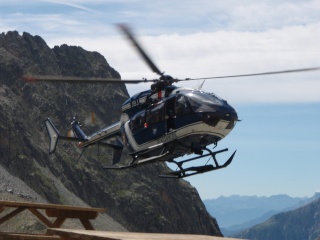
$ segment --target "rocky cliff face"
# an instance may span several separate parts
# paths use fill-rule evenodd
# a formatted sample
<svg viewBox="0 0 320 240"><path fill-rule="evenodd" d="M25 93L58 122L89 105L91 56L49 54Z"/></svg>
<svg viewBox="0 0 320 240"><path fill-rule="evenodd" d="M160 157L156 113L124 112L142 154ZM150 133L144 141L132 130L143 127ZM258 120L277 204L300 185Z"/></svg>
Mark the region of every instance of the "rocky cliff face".
<svg viewBox="0 0 320 240"><path fill-rule="evenodd" d="M21 36L16 32L9 32L0 34L0 161L1 167L21 180L44 199L50 203L69 204L74 204L74 199L68 196L75 197L94 207L106 208L110 216L130 231L155 232L192 233L215 235L222 235L215 221L206 211L195 188L185 181L181 180L158 179L157 174L168 170L164 164L155 164L128 171L118 172L101 169L102 165L112 163L108 151L99 151L93 148L88 150L77 164L75 163L81 152L72 144L59 142L59 147L55 154L48 156L48 139L43 122L46 117L51 117L62 133L68 131L71 118L76 115L79 120L86 120L92 111L96 116L96 124L85 123L88 132L96 130L119 120L121 105L126 99L128 95L125 85L119 84L73 85L61 83L57 84L39 83L26 83L21 80L21 75L62 75L69 76L102 77L112 76L119 79L120 76L99 53L86 51L80 47L73 47L64 45L50 49L42 38L25 33Z"/></svg>

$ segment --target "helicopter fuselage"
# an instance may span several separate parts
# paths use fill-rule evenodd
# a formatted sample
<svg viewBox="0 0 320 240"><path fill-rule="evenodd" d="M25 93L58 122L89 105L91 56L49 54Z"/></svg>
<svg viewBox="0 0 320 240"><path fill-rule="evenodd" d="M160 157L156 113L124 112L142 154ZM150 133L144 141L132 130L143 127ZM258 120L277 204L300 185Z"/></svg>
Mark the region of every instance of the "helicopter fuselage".
<svg viewBox="0 0 320 240"><path fill-rule="evenodd" d="M158 176L168 178L182 178L193 175L216 170L227 167L232 161L236 151L234 152L224 164L219 164L216 158L217 154L227 151L228 149L219 150L214 152L209 149L207 145L216 144L231 132L238 120L237 112L224 100L214 94L194 89L178 88L170 85L161 92L157 92L147 91L139 93L128 99L123 105L120 121L112 125L106 127L90 135L86 135L82 130L78 121L74 118L71 124L73 132L73 136L61 136L49 118L44 121L50 138L49 154L54 152L59 139L78 142L78 147L83 149L82 153L89 146L97 143L101 146L110 147L114 149L113 160L113 165L103 167L106 169L124 169L131 168L158 161L165 161L175 163L179 170L169 172ZM213 160L213 164L208 164L189 167L183 167L184 163L210 156ZM125 166L119 166L115 165L121 160L122 151L124 146L128 149L129 153L133 159L129 165ZM187 159L181 160L176 159L190 153L194 153L198 156ZM121 137L122 141L118 138Z"/></svg>
<svg viewBox="0 0 320 240"><path fill-rule="evenodd" d="M214 94L188 88L178 88L174 86L170 86L162 91L154 93L147 91L139 93L128 99L123 105L122 110L123 112L120 121L120 126L123 142L131 154L144 158L160 154L165 149L171 151L169 156L163 157L162 160L166 161L170 158L174 158L182 156L186 154L199 151L207 146L211 144L215 144L230 133L234 127L238 119L236 111L224 100Z"/></svg>

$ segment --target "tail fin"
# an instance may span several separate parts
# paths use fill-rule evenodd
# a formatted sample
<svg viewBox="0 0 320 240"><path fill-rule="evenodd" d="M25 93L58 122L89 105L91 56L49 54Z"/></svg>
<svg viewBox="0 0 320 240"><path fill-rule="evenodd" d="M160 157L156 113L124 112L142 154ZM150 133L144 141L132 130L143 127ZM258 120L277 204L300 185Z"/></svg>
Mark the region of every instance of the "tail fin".
<svg viewBox="0 0 320 240"><path fill-rule="evenodd" d="M50 139L49 152L49 154L52 154L56 149L57 144L59 137L59 133L58 131L53 124L49 118L48 117L45 121L45 125Z"/></svg>
<svg viewBox="0 0 320 240"><path fill-rule="evenodd" d="M84 140L88 139L88 138L85 133L84 133L80 127L80 123L74 118L73 119L72 124L71 122L73 132L76 138L82 139Z"/></svg>

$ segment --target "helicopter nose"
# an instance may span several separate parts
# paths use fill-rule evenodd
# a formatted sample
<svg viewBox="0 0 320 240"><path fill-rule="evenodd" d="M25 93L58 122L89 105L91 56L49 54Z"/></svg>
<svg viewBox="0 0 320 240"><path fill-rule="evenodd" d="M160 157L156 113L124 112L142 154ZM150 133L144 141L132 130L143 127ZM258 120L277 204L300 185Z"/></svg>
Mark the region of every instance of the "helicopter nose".
<svg viewBox="0 0 320 240"><path fill-rule="evenodd" d="M233 129L238 119L237 113L233 107L226 103L225 103L220 106L217 106L210 112L203 113L202 116L204 122L211 126L216 127L219 122L224 122L226 126L225 128L228 129Z"/></svg>
<svg viewBox="0 0 320 240"><path fill-rule="evenodd" d="M225 110L225 116L226 118L225 119L230 122L229 123L227 127L225 128L228 129L233 129L235 125L238 120L238 116L237 113L234 108L229 105L228 106Z"/></svg>

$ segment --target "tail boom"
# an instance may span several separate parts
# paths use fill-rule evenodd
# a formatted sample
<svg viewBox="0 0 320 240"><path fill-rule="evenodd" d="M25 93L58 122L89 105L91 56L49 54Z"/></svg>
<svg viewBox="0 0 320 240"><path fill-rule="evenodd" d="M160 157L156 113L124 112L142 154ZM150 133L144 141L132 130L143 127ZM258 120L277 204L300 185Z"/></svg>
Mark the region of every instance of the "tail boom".
<svg viewBox="0 0 320 240"><path fill-rule="evenodd" d="M79 143L78 147L80 147L80 148L88 146L88 145L96 143L104 139L110 138L115 136L119 134L120 132L120 122L118 122L114 124L109 126L102 129L97 132L93 133L92 135L86 136L87 141Z"/></svg>

